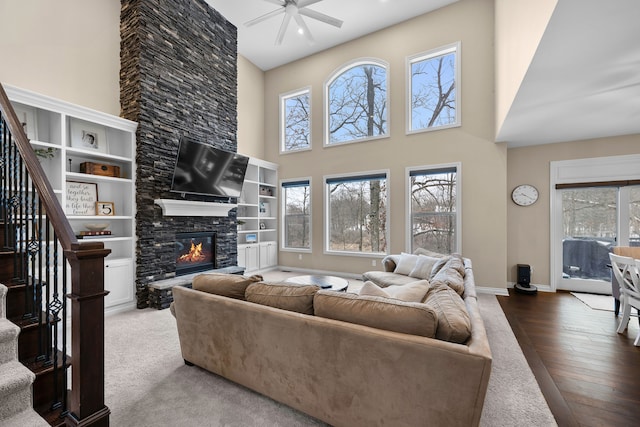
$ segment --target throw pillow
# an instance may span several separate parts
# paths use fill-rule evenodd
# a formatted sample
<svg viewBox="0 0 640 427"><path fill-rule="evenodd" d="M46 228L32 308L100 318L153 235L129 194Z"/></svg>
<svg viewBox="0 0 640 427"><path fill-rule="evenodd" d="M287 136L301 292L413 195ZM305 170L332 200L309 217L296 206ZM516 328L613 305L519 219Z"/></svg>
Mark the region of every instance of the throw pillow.
<svg viewBox="0 0 640 427"><path fill-rule="evenodd" d="M454 290L443 284L433 284L425 299L424 304L428 307L434 310L438 318L438 324L435 338L456 343L463 343L467 341L471 335L471 321L464 302L462 299Z"/></svg>
<svg viewBox="0 0 640 427"><path fill-rule="evenodd" d="M192 288L196 290L228 297L238 299L244 300L246 288L252 283L258 282L264 279L259 275L255 275L248 277L239 275L218 273L199 274L192 280Z"/></svg>
<svg viewBox="0 0 640 427"><path fill-rule="evenodd" d="M410 272L409 276L420 279L430 279L432 270L434 265L441 259L424 255L419 255L414 269Z"/></svg>
<svg viewBox="0 0 640 427"><path fill-rule="evenodd" d="M464 264L462 260L459 256L453 255L455 256L450 257L446 264L432 277L431 281L433 284L440 283L444 283L456 291L461 297L465 291L464 284Z"/></svg>
<svg viewBox="0 0 640 427"><path fill-rule="evenodd" d="M359 296L354 294L321 290L316 293L314 299L314 312L316 316L328 318L401 333L430 337L434 337L439 322L433 309L421 303L405 302L381 297L369 296Z"/></svg>
<svg viewBox="0 0 640 427"><path fill-rule="evenodd" d="M400 258L395 268L394 273L403 275L408 276L414 268L416 264L418 257L417 255L408 254L406 253L401 253Z"/></svg>
<svg viewBox="0 0 640 427"><path fill-rule="evenodd" d="M430 285L428 281L424 280L420 280L404 285L399 286L395 285L389 286L383 289L372 282L366 282L361 289L359 295L384 297L385 298L391 298L402 301L409 302L421 302L424 298L429 289Z"/></svg>
<svg viewBox="0 0 640 427"><path fill-rule="evenodd" d="M321 288L316 285L299 285L283 283L268 283L260 282L251 284L246 289L245 296L247 301L259 304L310 315L314 314L313 305L313 300L315 293Z"/></svg>

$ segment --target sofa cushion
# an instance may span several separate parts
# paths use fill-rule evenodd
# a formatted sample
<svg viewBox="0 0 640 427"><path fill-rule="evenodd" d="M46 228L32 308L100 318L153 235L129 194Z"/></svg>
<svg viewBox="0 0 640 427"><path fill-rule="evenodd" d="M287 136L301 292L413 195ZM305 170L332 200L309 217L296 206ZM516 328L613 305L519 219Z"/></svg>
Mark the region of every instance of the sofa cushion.
<svg viewBox="0 0 640 427"><path fill-rule="evenodd" d="M408 276L415 267L418 257L417 255L409 254L405 253L401 253L399 260L394 271L394 273Z"/></svg>
<svg viewBox="0 0 640 427"><path fill-rule="evenodd" d="M298 285L287 283L269 283L259 282L250 284L246 289L245 296L247 301L295 312L306 314L313 315L313 299L316 292L322 288L316 285Z"/></svg>
<svg viewBox="0 0 640 427"><path fill-rule="evenodd" d="M193 289L205 292L243 300L245 299L245 291L249 284L262 281L262 276L258 275L254 275L249 277L240 275L217 273L208 273L195 276L192 282Z"/></svg>
<svg viewBox="0 0 640 427"><path fill-rule="evenodd" d="M464 278L465 270L462 258L454 255L450 257L443 267L429 280L434 284L441 283L445 284L453 289L461 296L463 295L465 289L464 286Z"/></svg>
<svg viewBox="0 0 640 427"><path fill-rule="evenodd" d="M441 259L424 255L419 255L415 266L411 272L410 272L409 276L419 279L430 279L433 268L433 266Z"/></svg>
<svg viewBox="0 0 640 427"><path fill-rule="evenodd" d="M464 302L460 296L452 289L444 284L438 284L434 283L428 293L424 302L426 306L434 310L438 318L438 322L436 334L436 338L457 343L463 343L467 341L471 335L471 321Z"/></svg>
<svg viewBox="0 0 640 427"><path fill-rule="evenodd" d="M364 281L371 281L383 288L388 286L395 285L403 285L417 281L418 279L403 275L397 274L392 272L374 271L369 271L362 274Z"/></svg>
<svg viewBox="0 0 640 427"><path fill-rule="evenodd" d="M334 319L376 328L403 333L428 337L435 337L438 321L435 311L431 308L421 303L408 302L373 296L359 296L354 294L322 290L316 293L314 299L314 312L316 316Z"/></svg>
<svg viewBox="0 0 640 427"><path fill-rule="evenodd" d="M395 299L407 302L422 302L430 286L429 282L425 280L420 280L401 286L388 286L383 289L374 283L370 281L365 282L358 295L376 296Z"/></svg>

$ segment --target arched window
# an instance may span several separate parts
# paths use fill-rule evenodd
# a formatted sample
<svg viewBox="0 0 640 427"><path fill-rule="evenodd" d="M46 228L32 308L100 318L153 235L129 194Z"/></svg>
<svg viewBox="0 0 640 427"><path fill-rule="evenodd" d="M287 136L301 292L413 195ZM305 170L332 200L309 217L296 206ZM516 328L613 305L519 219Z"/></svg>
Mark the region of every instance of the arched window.
<svg viewBox="0 0 640 427"><path fill-rule="evenodd" d="M331 76L325 85L326 118L325 135L325 145L332 145L359 141L388 136L388 102L387 98L388 78L387 74L388 65L382 61L374 59L361 59L342 67Z"/></svg>

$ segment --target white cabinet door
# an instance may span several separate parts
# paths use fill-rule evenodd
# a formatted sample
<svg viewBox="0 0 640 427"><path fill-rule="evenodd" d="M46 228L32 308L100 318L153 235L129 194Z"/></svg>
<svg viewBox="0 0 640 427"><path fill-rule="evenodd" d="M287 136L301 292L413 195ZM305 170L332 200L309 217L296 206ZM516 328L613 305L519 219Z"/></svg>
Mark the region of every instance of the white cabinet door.
<svg viewBox="0 0 640 427"><path fill-rule="evenodd" d="M275 266L277 263L277 248L275 242L266 242L260 244L260 268L265 268Z"/></svg>
<svg viewBox="0 0 640 427"><path fill-rule="evenodd" d="M257 244L252 245L243 245L238 247L238 265L245 268L245 271L250 271L259 269L259 253Z"/></svg>
<svg viewBox="0 0 640 427"><path fill-rule="evenodd" d="M109 293L105 298L105 308L125 303L132 302L134 293L133 274L132 268L133 266L131 259L117 259L111 260L105 259L104 268L104 287Z"/></svg>

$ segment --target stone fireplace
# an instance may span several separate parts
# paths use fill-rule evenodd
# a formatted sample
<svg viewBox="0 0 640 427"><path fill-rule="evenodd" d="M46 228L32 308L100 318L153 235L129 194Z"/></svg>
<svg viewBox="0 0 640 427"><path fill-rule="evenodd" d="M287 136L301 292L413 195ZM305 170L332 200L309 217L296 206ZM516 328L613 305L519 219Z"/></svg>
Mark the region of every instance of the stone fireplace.
<svg viewBox="0 0 640 427"><path fill-rule="evenodd" d="M213 265L218 269L233 268L237 265L236 209L229 205L229 210L220 215L180 216L165 215L154 201L158 199L187 201L228 203L233 201L195 195L183 195L169 191L180 140L183 136L233 152L237 151L237 32L235 27L203 0L121 0L121 43L120 98L123 117L138 122L136 162L136 236L136 295L138 309L150 306L149 284L174 279L179 269L175 252L177 233L206 232L217 236L211 248Z"/></svg>
<svg viewBox="0 0 640 427"><path fill-rule="evenodd" d="M216 268L216 258L215 254L216 244L216 232L190 232L188 233L176 233L175 248L176 270L176 276L180 276L196 272L211 270Z"/></svg>

